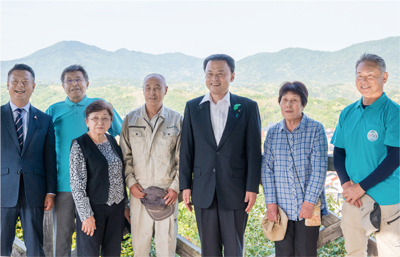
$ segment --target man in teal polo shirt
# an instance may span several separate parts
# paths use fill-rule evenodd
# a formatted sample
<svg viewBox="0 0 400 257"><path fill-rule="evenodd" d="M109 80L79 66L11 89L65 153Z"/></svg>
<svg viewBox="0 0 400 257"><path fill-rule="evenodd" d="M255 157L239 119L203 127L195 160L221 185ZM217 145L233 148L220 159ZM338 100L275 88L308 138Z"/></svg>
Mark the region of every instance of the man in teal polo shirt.
<svg viewBox="0 0 400 257"><path fill-rule="evenodd" d="M57 194L53 211L53 222L54 256L71 256L72 235L75 228L75 204L71 193L70 182L69 162L70 150L72 140L80 136L88 131L85 121L84 111L87 106L99 98L90 98L86 96L86 91L89 85L89 79L86 71L81 65L72 65L64 69L61 76L61 80L64 90L67 94L65 101L59 102L52 105L47 109L46 113L52 116L54 125L56 140L57 164ZM113 121L108 132L113 136L119 135L121 130L122 120L114 109Z"/></svg>
<svg viewBox="0 0 400 257"><path fill-rule="evenodd" d="M356 63L356 86L362 96L360 100L346 107L340 115L339 121L331 141L335 145L334 154L334 163L343 188L343 197L347 200L343 203L341 226L345 240L345 248L348 256L367 256L367 242L369 236L361 224L360 208L363 204L360 198L366 193L380 205L381 211L381 226L379 232L375 232L379 256L400 256L400 190L399 167L399 121L400 109L399 105L388 98L382 89L388 78L384 60L379 56L372 54L364 54Z"/></svg>

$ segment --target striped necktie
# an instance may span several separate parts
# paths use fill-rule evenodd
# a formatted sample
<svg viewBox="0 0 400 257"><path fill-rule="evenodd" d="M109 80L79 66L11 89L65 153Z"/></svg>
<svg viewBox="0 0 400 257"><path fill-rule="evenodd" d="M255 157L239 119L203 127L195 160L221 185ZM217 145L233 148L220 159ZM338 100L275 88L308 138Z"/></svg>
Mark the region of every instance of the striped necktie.
<svg viewBox="0 0 400 257"><path fill-rule="evenodd" d="M19 108L18 107L15 111L17 112L17 117L15 123L18 138L21 150L22 150L23 146L23 141L24 137L23 132L23 126L22 113L23 109Z"/></svg>

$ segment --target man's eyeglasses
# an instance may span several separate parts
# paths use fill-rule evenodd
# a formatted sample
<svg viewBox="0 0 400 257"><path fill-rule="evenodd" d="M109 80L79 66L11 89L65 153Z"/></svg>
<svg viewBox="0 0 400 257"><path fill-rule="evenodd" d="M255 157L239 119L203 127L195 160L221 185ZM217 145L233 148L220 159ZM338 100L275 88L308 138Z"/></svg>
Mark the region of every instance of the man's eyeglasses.
<svg viewBox="0 0 400 257"><path fill-rule="evenodd" d="M78 84L82 83L82 82L86 80L79 78L78 79L72 80L71 79L69 80L64 81L64 83L68 84L69 85L73 84L74 82Z"/></svg>

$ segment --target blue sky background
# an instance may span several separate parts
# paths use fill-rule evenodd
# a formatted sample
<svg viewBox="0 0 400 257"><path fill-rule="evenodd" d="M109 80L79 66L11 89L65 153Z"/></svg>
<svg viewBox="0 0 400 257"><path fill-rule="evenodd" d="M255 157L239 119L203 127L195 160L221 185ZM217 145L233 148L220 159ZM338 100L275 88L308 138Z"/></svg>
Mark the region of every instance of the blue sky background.
<svg viewBox="0 0 400 257"><path fill-rule="evenodd" d="M111 51L121 48L155 54L178 52L202 58L214 53L227 53L237 60L261 52L275 52L288 47L300 47L313 50L334 51L362 42L400 35L400 1L200 1L39 1L1 1L1 60L10 60L24 57L38 50L64 40L75 40Z"/></svg>

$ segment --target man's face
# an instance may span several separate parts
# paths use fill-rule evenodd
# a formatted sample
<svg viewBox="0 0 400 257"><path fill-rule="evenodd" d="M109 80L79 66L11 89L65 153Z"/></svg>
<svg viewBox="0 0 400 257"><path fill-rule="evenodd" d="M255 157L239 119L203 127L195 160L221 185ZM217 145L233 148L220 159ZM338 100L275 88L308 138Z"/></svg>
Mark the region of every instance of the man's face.
<svg viewBox="0 0 400 257"><path fill-rule="evenodd" d="M210 92L212 96L219 96L222 98L225 96L229 89L230 82L234 81L235 73L231 73L230 68L226 61L219 60L217 61L209 61L206 66L205 73L206 85Z"/></svg>
<svg viewBox="0 0 400 257"><path fill-rule="evenodd" d="M16 106L21 107L25 106L29 101L35 87L35 85L32 74L28 71L24 70L14 70L10 75L7 82L7 87L11 100Z"/></svg>
<svg viewBox="0 0 400 257"><path fill-rule="evenodd" d="M146 105L149 107L157 108L161 108L162 104L164 98L167 93L168 88L162 80L157 76L152 76L147 78L144 82L143 87L143 94L145 98Z"/></svg>
<svg viewBox="0 0 400 257"><path fill-rule="evenodd" d="M388 77L388 73L386 72L382 74L378 67L376 63L370 61L366 61L360 63L357 68L356 73L356 85L358 90L364 98L371 99L378 99L383 93L383 86L386 82Z"/></svg>
<svg viewBox="0 0 400 257"><path fill-rule="evenodd" d="M86 95L86 91L89 85L89 82L85 80L85 78L82 72L80 71L72 71L74 72L69 72L65 73L64 80L62 85L64 89L64 90L67 94L69 99L73 102L77 103L82 100L85 96Z"/></svg>

